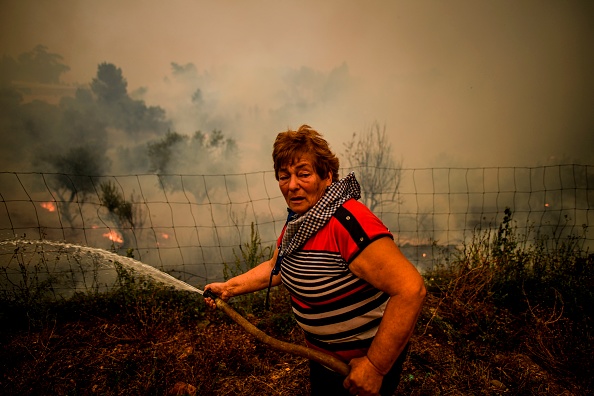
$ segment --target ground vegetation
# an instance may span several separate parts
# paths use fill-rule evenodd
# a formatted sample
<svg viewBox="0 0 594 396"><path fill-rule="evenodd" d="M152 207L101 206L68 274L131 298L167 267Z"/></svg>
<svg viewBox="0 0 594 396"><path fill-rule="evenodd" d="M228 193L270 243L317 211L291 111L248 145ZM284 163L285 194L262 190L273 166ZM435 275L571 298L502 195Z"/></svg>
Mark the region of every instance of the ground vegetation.
<svg viewBox="0 0 594 396"><path fill-rule="evenodd" d="M308 361L276 350L256 340L221 312L207 309L200 294L175 290L137 278L123 267L118 267L118 281L112 291L80 293L67 300L49 302L29 294L29 298L15 299L4 293L0 311L0 393L7 395L309 395ZM476 233L456 254L437 261L434 269L424 274L428 293L411 345L397 395L588 395L594 391L593 357L594 341L591 308L594 304L594 257L585 247L583 237L541 237L531 244L515 230L511 211L507 210L503 222L497 227ZM271 294L270 310L264 308L265 293L257 293L249 299L230 300L233 307L257 327L275 338L303 345L303 337L291 314L288 294L278 287ZM238 257L252 257L247 246Z"/></svg>

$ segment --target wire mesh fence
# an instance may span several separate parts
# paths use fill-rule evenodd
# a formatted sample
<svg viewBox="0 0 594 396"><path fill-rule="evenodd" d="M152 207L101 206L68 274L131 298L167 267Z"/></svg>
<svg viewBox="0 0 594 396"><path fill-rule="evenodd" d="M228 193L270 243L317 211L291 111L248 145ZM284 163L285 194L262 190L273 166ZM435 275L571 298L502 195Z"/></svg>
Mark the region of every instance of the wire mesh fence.
<svg viewBox="0 0 594 396"><path fill-rule="evenodd" d="M150 174L99 176L40 173L0 172L0 280L3 293L29 289L27 281L48 286L52 296L63 296L78 290L109 288L115 278L113 265L103 265L101 257L82 253L85 247L101 249L136 259L198 287L224 278L226 266L246 266L243 250L255 242L261 246L262 255L270 253L284 224L286 207L272 171L218 175ZM392 169L388 174L399 178L399 183L385 183L390 189L365 190L362 199L388 226L401 250L421 271L429 268L460 247L478 230L498 229L506 208L511 209L517 232L525 236L527 243L546 235L552 243L560 238L576 235L587 250L594 244L589 230L594 220L591 208L594 201L594 165L561 165L530 167ZM349 169L356 174L368 174L369 169ZM24 241L47 241L27 245Z"/></svg>

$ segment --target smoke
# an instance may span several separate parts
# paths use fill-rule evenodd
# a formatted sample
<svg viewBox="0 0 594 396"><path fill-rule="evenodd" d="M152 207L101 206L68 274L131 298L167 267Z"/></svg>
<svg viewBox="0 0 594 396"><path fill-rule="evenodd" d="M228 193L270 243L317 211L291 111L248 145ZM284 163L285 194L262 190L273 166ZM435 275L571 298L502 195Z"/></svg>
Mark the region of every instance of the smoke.
<svg viewBox="0 0 594 396"><path fill-rule="evenodd" d="M53 104L43 92L61 86L44 84L56 79L56 70L62 73L69 68L56 62L60 55L47 52L46 48L39 46L32 51L19 56L18 61L5 57L1 65L16 65L26 71L33 69L36 73L9 73L4 76L8 79L2 86L0 99L3 103L0 121L5 143L1 150L3 160L2 169L22 171L49 171L93 175L101 175L111 171L111 163L118 163L117 158L110 158L112 152L127 149L135 151L149 140L154 139L168 130L171 124L166 118L164 110L158 107L147 106L140 100L133 99L128 95L126 81L120 69L111 64L99 64L96 78L86 86L80 86L68 95L59 97ZM87 157L76 157L76 151L84 152ZM25 78L21 82L15 78ZM127 170L142 168L137 166Z"/></svg>
<svg viewBox="0 0 594 396"><path fill-rule="evenodd" d="M564 226L568 213L574 224L590 224L592 170L576 166L531 169L543 164L592 163L594 159L594 78L592 6L589 2L404 2L261 2L229 4L218 2L149 3L106 1L84 4L68 0L57 4L25 0L5 3L0 18L0 171L69 173L55 178L37 174L1 174L0 187L7 204L0 211L1 232L47 233L47 237L103 246L112 239L131 239L131 230L119 227L97 198L107 174L125 203L136 202L146 227L135 231L146 247L141 259L161 263L207 263L199 272L220 271L221 262L233 262L232 249L248 238L252 218L264 219L257 225L266 243L275 241L284 206L271 174L256 173L272 169L271 147L277 133L307 123L324 135L345 166L344 143L376 122L385 126L393 157L402 160L404 169L397 210L383 212L383 217L402 242L417 244L434 239L449 242L455 230L497 225L497 216L506 205L514 208L518 222ZM503 167L528 167L509 172ZM202 205L207 195L213 205Z"/></svg>
<svg viewBox="0 0 594 396"><path fill-rule="evenodd" d="M19 54L42 43L63 58L54 58L55 66L65 65L71 69L60 76L70 84L90 84L99 62L107 61L121 67L130 84L129 97L165 110L174 131L190 136L199 129L206 134L215 129L234 139L251 158L241 157L242 170L268 169L270 145L276 131L306 123L324 133L337 150L345 139L375 121L385 125L396 155L409 167L444 166L532 166L543 163L592 162L594 85L592 2L579 1L476 2L465 0L443 3L430 1L365 3L348 1L248 2L237 4L198 1L169 3L128 1L124 3L111 0L81 5L71 0L57 5L23 0L4 4L0 27L0 48L14 57L12 65L26 59Z"/></svg>
<svg viewBox="0 0 594 396"><path fill-rule="evenodd" d="M327 115L346 111L351 105L346 98L352 97L357 85L345 63L326 72L306 67L291 69L271 68L264 78L259 70L218 69L214 71L201 71L193 64L171 62L170 73L157 85L129 90L125 70L112 63L105 62L98 64L95 76L89 81L66 90L59 77L71 68L62 63L63 57L42 46L37 46L32 51L22 54L16 59L5 57L2 64L6 70L32 70L29 64L33 62L38 73L7 73L0 95L3 105L0 120L5 143L1 148L2 169L21 172L48 172L93 176L152 173L168 176L160 181L172 191L180 190L174 175L201 174L229 174L269 168L272 141L277 133L290 127L295 128L306 122L313 125L327 123ZM64 189L85 191L80 185L57 182ZM197 189L192 191L197 199L204 194ZM332 141L332 134L327 134L328 141ZM18 82L17 77L26 79Z"/></svg>

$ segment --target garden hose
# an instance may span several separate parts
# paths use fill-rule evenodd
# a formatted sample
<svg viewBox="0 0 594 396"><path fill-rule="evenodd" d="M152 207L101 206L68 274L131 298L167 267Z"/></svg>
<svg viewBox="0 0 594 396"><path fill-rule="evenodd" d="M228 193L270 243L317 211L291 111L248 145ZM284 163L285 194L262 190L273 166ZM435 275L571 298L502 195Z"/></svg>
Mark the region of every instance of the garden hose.
<svg viewBox="0 0 594 396"><path fill-rule="evenodd" d="M276 339L264 333L242 316L224 301L209 290L205 290L202 295L206 298L210 298L214 300L217 307L227 314L230 318L240 325L250 334L260 341L265 343L278 350L303 357L317 362L333 370L346 377L351 369L347 364L332 356L327 354L307 347L286 342Z"/></svg>

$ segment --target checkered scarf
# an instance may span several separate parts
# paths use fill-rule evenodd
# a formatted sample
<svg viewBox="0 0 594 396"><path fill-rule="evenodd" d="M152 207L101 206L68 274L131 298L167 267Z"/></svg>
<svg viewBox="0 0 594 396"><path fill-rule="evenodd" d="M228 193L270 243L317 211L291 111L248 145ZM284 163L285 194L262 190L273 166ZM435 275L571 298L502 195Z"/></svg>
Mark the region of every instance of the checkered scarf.
<svg viewBox="0 0 594 396"><path fill-rule="evenodd" d="M301 247L306 243L309 238L325 225L340 206L350 198L359 199L361 195L360 190L360 186L355 177L354 172L350 172L346 177L332 184L318 202L309 210L304 214L300 216L290 212L285 231L282 240L277 261L273 272L276 276L280 270L282 259Z"/></svg>

